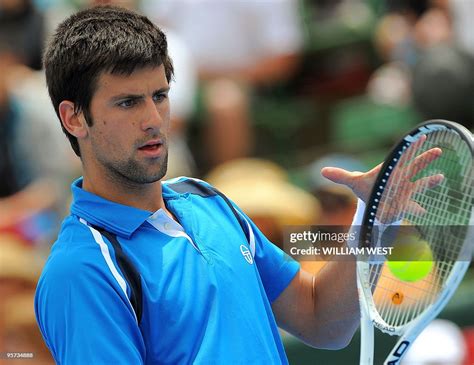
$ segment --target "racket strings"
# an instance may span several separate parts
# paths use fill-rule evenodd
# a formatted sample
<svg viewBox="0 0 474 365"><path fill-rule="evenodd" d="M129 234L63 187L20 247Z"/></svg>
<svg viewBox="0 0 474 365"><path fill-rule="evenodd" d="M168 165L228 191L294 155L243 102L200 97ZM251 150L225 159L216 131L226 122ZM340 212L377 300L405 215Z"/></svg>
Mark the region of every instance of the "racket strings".
<svg viewBox="0 0 474 365"><path fill-rule="evenodd" d="M472 182L473 174L471 149L464 143L460 143L460 138L457 133L447 130L430 133L421 148L404 148L398 162L387 182L376 217L380 220L395 210L400 210L399 196L403 193L403 179L410 178L411 171L417 171L417 163L423 163L415 158L420 154L438 146L443 151L442 155L411 178L411 182L418 181L417 191L410 198L419 205L407 204L403 207L403 213L399 218L403 218L403 225L415 226L421 231L423 239L428 245L433 257L433 267L429 275L415 282L402 281L390 273L385 264L370 264L370 284L376 309L386 323L393 326L403 325L415 318L436 300L452 270L462 251L473 205L473 189ZM421 178L443 173L444 179L438 187L430 188L428 180ZM426 211L422 214L417 210L420 206ZM404 171L408 165L410 171ZM417 144L413 141L412 146Z"/></svg>

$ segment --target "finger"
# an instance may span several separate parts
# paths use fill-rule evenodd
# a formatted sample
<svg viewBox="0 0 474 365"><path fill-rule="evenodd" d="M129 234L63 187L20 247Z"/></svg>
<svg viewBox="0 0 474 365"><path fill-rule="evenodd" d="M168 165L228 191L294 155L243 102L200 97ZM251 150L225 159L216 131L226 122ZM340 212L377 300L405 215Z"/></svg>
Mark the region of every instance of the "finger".
<svg viewBox="0 0 474 365"><path fill-rule="evenodd" d="M424 208L418 203L414 201L409 201L406 208L406 213L408 213L412 215L419 216L424 214L427 213L426 209Z"/></svg>
<svg viewBox="0 0 474 365"><path fill-rule="evenodd" d="M322 176L336 183L341 184L352 187L354 182L354 179L363 174L357 171L351 172L344 169L333 167L324 167L321 171Z"/></svg>
<svg viewBox="0 0 474 365"><path fill-rule="evenodd" d="M410 179L416 175L425 168L432 162L441 156L442 152L441 148L433 148L428 150L416 157L407 167L409 170L407 176Z"/></svg>
<svg viewBox="0 0 474 365"><path fill-rule="evenodd" d="M428 189L431 189L441 184L444 179L444 175L442 174L435 174L437 175L433 175L426 177L422 178L416 181L414 187L414 192L417 193L421 193Z"/></svg>
<svg viewBox="0 0 474 365"><path fill-rule="evenodd" d="M377 217L381 222L385 224L390 223L401 220L408 214L418 216L426 213L426 210L418 203L412 200L410 200L405 204L401 206L395 202L386 206L379 212Z"/></svg>
<svg viewBox="0 0 474 365"><path fill-rule="evenodd" d="M415 157L417 151L419 150L426 140L426 135L422 135L419 139L410 145L404 152L399 162L400 166L402 166L406 163L411 160Z"/></svg>

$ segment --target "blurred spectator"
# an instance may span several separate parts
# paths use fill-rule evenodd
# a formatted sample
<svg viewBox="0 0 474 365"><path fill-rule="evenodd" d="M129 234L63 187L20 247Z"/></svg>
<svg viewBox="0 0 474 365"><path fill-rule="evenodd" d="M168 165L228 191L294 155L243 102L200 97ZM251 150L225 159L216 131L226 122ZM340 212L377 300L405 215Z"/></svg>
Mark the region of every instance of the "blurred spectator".
<svg viewBox="0 0 474 365"><path fill-rule="evenodd" d="M452 18L453 35L456 42L463 50L474 56L474 33L472 30L472 19L474 15L474 2L471 0L447 0L448 4L448 12L451 14Z"/></svg>
<svg viewBox="0 0 474 365"><path fill-rule="evenodd" d="M171 108L171 126L168 168L166 178L170 178L180 176L194 176L196 172L195 160L191 153L187 144L186 135L186 122L192 113L197 90L197 71L190 51L186 44L173 32L166 31L168 46L168 51L173 62L173 66L176 74L175 79L172 83L169 95Z"/></svg>
<svg viewBox="0 0 474 365"><path fill-rule="evenodd" d="M54 363L49 352L44 343L35 320L33 300L36 283L41 271L42 261L38 255L37 251L12 236L0 235L0 295L1 299L0 304L0 353L13 352L19 352L32 353L34 357L30 359L15 359L15 363L22 364L32 364L45 365Z"/></svg>
<svg viewBox="0 0 474 365"><path fill-rule="evenodd" d="M449 44L439 44L424 51L413 71L413 79L412 86L414 103L425 119L448 119L462 124L469 128L474 127L474 106L472 102L474 98L474 58L453 45Z"/></svg>
<svg viewBox="0 0 474 365"><path fill-rule="evenodd" d="M471 101L474 96L474 80L472 76L474 69L474 56L468 52L474 48L474 43L470 46L472 39L470 29L466 28L466 19L470 19L474 12L474 3L462 0L402 1L386 1L388 13L380 20L375 36L375 42L380 55L385 62L373 76L369 84L368 91L374 100L392 104L405 105L411 102L424 119L450 119L471 128L474 124L474 108Z"/></svg>
<svg viewBox="0 0 474 365"><path fill-rule="evenodd" d="M462 365L466 354L466 344L462 333L459 327L451 321L437 319L430 323L414 342L401 362L401 364L410 365Z"/></svg>
<svg viewBox="0 0 474 365"><path fill-rule="evenodd" d="M400 14L394 13L390 13L381 19L377 26L374 38L375 45L384 64L375 71L369 81L367 89L370 97L377 103L395 105L406 105L410 103L412 99L411 90L411 72L410 68L416 63L416 52L413 44L412 33L412 26L407 18Z"/></svg>
<svg viewBox="0 0 474 365"><path fill-rule="evenodd" d="M14 233L29 241L34 241L51 232L59 221L59 217L54 215L64 208L64 200L67 193L62 179L70 177L74 165L67 143L58 126L40 73L33 72L22 64L20 58L9 50L7 45L0 43L0 110L0 233L5 232Z"/></svg>
<svg viewBox="0 0 474 365"><path fill-rule="evenodd" d="M45 35L45 24L43 15L36 10L32 0L0 0L0 43L8 45L12 53L28 66L37 70L41 69L41 63L42 51Z"/></svg>
<svg viewBox="0 0 474 365"><path fill-rule="evenodd" d="M19 363L52 364L52 360L43 342L34 318L33 301L34 291L42 263L41 258L34 244L48 240L59 222L59 215L65 208L66 191L62 179L73 172L67 140L61 133L45 87L41 72L33 71L30 67L39 69L41 65L41 51L43 44L43 16L36 11L31 1L15 0L0 0L0 233L0 353L11 352L33 352L34 359L15 360Z"/></svg>
<svg viewBox="0 0 474 365"><path fill-rule="evenodd" d="M466 16L470 19L474 16L474 4L470 2L451 0L433 2L435 5L424 14L415 25L415 35L421 48L418 62L413 71L413 93L414 103L426 119L438 118L456 121L470 128L474 125L474 108L472 101L474 94L474 54L470 53L474 48L474 44L470 44L472 37L472 29L466 29Z"/></svg>
<svg viewBox="0 0 474 365"><path fill-rule="evenodd" d="M163 1L146 1L143 6L146 12L157 19L159 23L176 32L190 47L197 66L202 84L203 101L208 125L205 132L205 146L207 150L207 159L212 165L238 157L248 156L252 151L254 140L250 112L252 94L260 87L269 86L287 79L292 75L297 65L302 41L296 0L255 1L215 0L196 1L190 0L167 0Z"/></svg>

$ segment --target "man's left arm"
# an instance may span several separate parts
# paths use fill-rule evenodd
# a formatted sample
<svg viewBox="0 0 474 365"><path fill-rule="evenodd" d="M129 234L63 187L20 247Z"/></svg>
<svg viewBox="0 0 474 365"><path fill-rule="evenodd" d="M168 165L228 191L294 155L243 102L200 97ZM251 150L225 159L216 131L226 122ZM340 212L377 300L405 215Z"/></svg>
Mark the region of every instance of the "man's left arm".
<svg viewBox="0 0 474 365"><path fill-rule="evenodd" d="M356 260L330 262L315 276L300 270L290 283L272 303L272 307L279 326L298 337L311 346L323 348L336 349L344 347L349 343L359 324L360 313L358 302L356 266ZM367 202L370 192L382 165L380 164L368 172L350 172L343 169L331 167L323 168L321 172L323 176L336 183L347 185L362 202ZM424 152L414 159L413 163L418 164L417 169L421 169L439 157L442 151L435 148ZM410 199L411 193L417 189L417 184L411 182L407 174L406 195L400 199ZM361 225L364 204L358 204L356 215L355 224ZM439 175L434 175L429 178L428 186L433 187L439 184L442 180ZM391 212L385 221L397 224L392 218L399 216L398 212Z"/></svg>

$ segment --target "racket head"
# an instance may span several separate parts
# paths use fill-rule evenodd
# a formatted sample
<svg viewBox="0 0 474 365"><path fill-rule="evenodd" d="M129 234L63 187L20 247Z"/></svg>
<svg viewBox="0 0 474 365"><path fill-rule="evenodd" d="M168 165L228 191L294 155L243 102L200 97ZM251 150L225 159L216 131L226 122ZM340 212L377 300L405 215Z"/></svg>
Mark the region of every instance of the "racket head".
<svg viewBox="0 0 474 365"><path fill-rule="evenodd" d="M382 167L367 203L360 235L360 247L373 247L378 240L377 221L384 223L399 221L401 226L387 238L393 244L400 240L400 235L412 230L419 232L423 242L432 254L432 267L426 276L418 280L411 281L403 280L391 272L386 261L371 262L367 257L358 257L357 271L362 310L367 312L374 326L391 335L400 335L416 322L425 323L435 317L453 294L468 267L472 255L473 235L474 176L473 165L473 138L471 133L459 124L442 120L431 120L420 125L401 140L392 150ZM412 206L400 204L402 179L410 179L410 183L418 183L420 189L411 196L411 200L419 203ZM442 154L432 162L426 165L415 157L434 148L442 148ZM441 174L445 177L438 186L432 188L428 177ZM382 243L386 240L384 235L381 239ZM448 236L450 242L444 242Z"/></svg>

